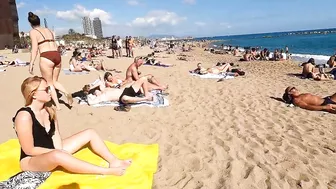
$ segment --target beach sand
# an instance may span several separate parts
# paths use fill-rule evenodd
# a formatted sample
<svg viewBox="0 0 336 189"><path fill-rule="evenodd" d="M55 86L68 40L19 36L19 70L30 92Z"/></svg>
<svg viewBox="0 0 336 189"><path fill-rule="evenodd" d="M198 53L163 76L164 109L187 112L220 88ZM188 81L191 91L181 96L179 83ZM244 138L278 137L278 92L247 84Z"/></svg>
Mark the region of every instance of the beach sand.
<svg viewBox="0 0 336 189"><path fill-rule="evenodd" d="M71 111L62 104L62 109L58 114L61 134L63 138L87 128L94 128L106 140L120 144L129 142L147 144L158 143L160 147L158 172L154 176L153 188L158 189L261 189L336 188L336 115L309 111L289 106L279 101L287 85L293 85L301 91L325 96L335 94L335 81L318 81L305 80L287 74L292 73L300 73L301 69L296 62L238 62L239 58L228 55L214 55L199 49L188 53L190 61L177 61L175 55L161 54L170 57L160 59L165 63L176 64L175 67L167 68L144 66L140 68L142 74L152 74L162 82L169 85L169 96L170 106L161 108L137 107L127 113L114 111L112 107L97 108L75 104ZM25 104L20 91L21 82L29 76L28 67L9 67L6 72L0 72L1 103L0 114L3 129L0 133L0 143L16 137L13 127L12 118L17 110ZM220 82L215 79L202 79L189 75L188 71L194 69L198 62L202 62L204 67L210 67L219 61L233 62L246 71L246 76ZM92 73L85 75L65 75L61 73L59 81L71 92L79 91L83 85L94 81L98 76ZM110 59L105 57L106 66L124 71L119 74L124 78L126 69L132 61L132 58ZM8 57L18 57L29 62L29 53L25 54L9 54ZM135 50L137 55L145 55L151 52L148 48ZM63 58L63 68L67 67L71 52ZM35 73L40 75L37 60L35 66Z"/></svg>

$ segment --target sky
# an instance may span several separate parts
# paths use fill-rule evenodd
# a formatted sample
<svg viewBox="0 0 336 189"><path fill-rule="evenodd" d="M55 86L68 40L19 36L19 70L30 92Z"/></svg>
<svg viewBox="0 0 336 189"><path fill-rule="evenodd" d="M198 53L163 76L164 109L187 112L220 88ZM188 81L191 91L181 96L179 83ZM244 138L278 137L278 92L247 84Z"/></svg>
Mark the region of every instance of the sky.
<svg viewBox="0 0 336 189"><path fill-rule="evenodd" d="M19 16L19 27L20 31L28 32L31 29L27 19L29 10L39 16L42 23L45 17L48 23L48 27L55 30L56 35L66 34L70 28L82 34L83 30L81 20L82 16L98 17L102 20L103 28L103 36L108 37L114 35L126 36L127 35L137 36L164 35L187 36L199 37L232 35L286 31L313 29L332 28L336 27L336 19L335 8L329 8L334 4L334 0L283 0L279 1L275 0L88 0L84 1L76 0L17 0L17 4Z"/></svg>

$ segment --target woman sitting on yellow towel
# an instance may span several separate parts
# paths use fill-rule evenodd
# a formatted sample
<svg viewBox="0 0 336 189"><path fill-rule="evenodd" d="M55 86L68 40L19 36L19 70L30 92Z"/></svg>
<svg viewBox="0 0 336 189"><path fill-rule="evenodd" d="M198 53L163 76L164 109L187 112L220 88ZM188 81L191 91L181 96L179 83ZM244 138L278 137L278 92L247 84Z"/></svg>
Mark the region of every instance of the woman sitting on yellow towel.
<svg viewBox="0 0 336 189"><path fill-rule="evenodd" d="M80 132L63 140L61 140L56 112L51 108L44 105L51 100L50 90L45 80L41 77L36 76L25 79L21 86L21 91L25 99L25 106L19 110L13 119L14 123L14 128L17 134L21 148L20 166L23 171L33 171L44 172L51 171L59 166L73 173L88 174L119 175L119 176L124 174L127 167L131 164L131 160L119 160L111 153L103 141L93 129L88 129ZM109 167L103 167L94 165L76 158L72 154L81 149L86 143L90 145L91 149L109 163Z"/></svg>

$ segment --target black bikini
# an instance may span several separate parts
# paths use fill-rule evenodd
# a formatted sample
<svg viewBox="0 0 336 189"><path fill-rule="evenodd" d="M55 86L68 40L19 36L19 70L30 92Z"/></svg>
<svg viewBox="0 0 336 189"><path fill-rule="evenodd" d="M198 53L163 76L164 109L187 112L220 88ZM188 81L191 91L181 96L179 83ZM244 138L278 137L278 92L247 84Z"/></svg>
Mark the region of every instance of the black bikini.
<svg viewBox="0 0 336 189"><path fill-rule="evenodd" d="M46 131L44 126L42 126L38 120L36 118L34 113L31 109L30 107L24 107L20 109L19 109L16 114L13 118L13 122L15 122L15 119L17 115L20 111L25 111L29 112L32 118L33 123L32 128L32 132L34 143L34 147L41 147L51 149L55 149L52 138L55 132L55 125L54 120L51 120L49 116L50 124L50 128L49 132ZM21 153L20 160L22 160L24 158L30 156L24 153L26 152L24 152L21 147Z"/></svg>

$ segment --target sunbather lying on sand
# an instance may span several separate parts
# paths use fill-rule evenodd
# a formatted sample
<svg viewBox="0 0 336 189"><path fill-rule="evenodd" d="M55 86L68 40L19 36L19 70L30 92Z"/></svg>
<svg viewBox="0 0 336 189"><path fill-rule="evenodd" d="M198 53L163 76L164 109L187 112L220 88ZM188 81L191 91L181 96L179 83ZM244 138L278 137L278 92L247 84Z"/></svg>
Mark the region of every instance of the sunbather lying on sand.
<svg viewBox="0 0 336 189"><path fill-rule="evenodd" d="M141 65L143 65L144 61L143 62L143 57L136 57L134 60L134 61L128 68L126 72L126 79L128 82L135 81L139 80L141 77L141 72L138 70ZM168 88L168 87L169 86L160 84L158 80L154 78L154 76L150 74L142 76L142 77L146 77L149 83L149 88L150 90L157 89L164 90Z"/></svg>
<svg viewBox="0 0 336 189"><path fill-rule="evenodd" d="M110 71L114 71L116 69L109 70L111 69L106 68L104 65L103 61L98 60L94 61L91 61L88 65L81 61L82 60L81 53L75 51L73 54L72 58L71 58L69 63L70 65L70 70L74 72L91 71L98 71L100 70L105 71L110 70Z"/></svg>
<svg viewBox="0 0 336 189"><path fill-rule="evenodd" d="M174 65L169 64L165 64L160 61L157 60L153 58L146 57L144 60L146 65L151 65L166 67L173 67Z"/></svg>
<svg viewBox="0 0 336 189"><path fill-rule="evenodd" d="M244 72L239 69L232 69L231 65L234 65L231 63L232 64L226 63L217 63L217 65L211 68L203 68L201 63L199 63L198 62L197 67L195 70L191 71L193 73L200 74L202 75L210 73L211 74L218 74L227 72L231 72L238 73L234 76L245 75L245 72Z"/></svg>
<svg viewBox="0 0 336 189"><path fill-rule="evenodd" d="M92 105L97 104L102 102L113 101L119 101L120 104L125 104L123 105L144 101L152 101L153 97L149 91L148 88L149 82L148 84L147 78L141 78L133 83L130 87L124 89L110 88L106 88L103 90L96 90L94 95L89 95L88 97L88 101L89 105ZM142 94L144 94L144 97L138 97Z"/></svg>
<svg viewBox="0 0 336 189"><path fill-rule="evenodd" d="M331 80L335 80L335 78L336 80L335 75L328 73L312 73L312 72L308 74L307 77L308 78L312 78L317 81L322 81Z"/></svg>
<svg viewBox="0 0 336 189"><path fill-rule="evenodd" d="M326 96L328 97L323 98L319 96L308 93L304 93L300 94L300 92L294 87L287 87L284 94L283 95L283 99L286 103L291 104L293 104L301 108L313 111L326 111L332 113L336 113L336 93L331 96Z"/></svg>

